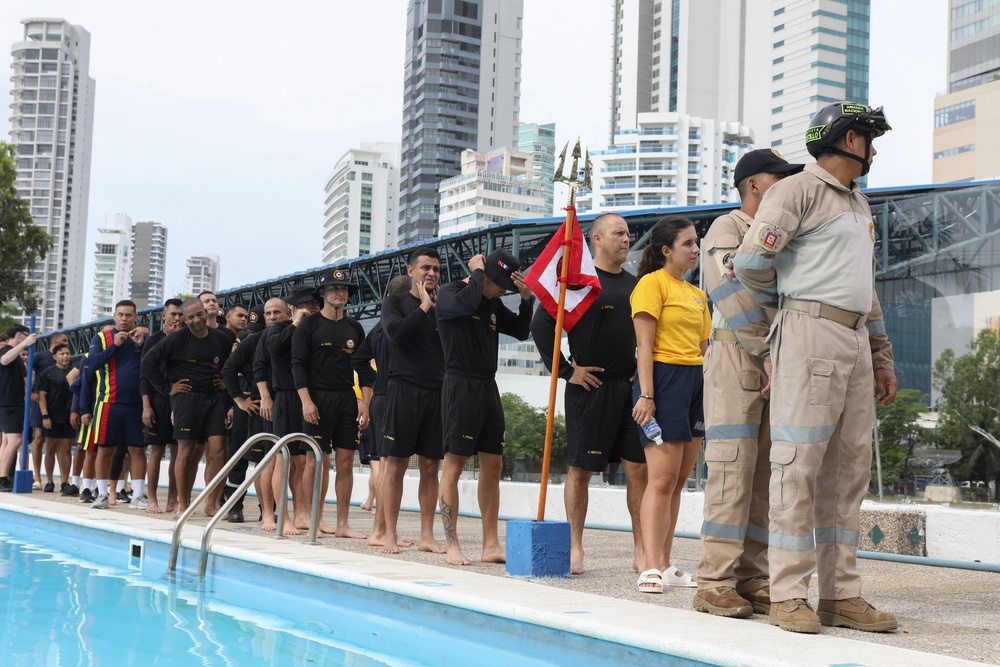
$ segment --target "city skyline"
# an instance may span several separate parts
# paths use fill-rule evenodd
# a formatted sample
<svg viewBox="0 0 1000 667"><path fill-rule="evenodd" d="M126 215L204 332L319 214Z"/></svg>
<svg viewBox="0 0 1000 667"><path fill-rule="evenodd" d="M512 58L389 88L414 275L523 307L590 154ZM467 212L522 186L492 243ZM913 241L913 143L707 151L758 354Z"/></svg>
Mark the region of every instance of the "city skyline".
<svg viewBox="0 0 1000 667"><path fill-rule="evenodd" d="M215 251L228 257L220 289L316 266L317 251L302 252L302 246L321 248L323 187L337 158L359 141L397 141L401 124L406 13L406 0L331 6L317 2L297 3L278 12L264 3L244 3L238 13L227 3L206 3L195 22L183 7L166 6L154 16L131 3L112 2L83 6L76 3L15 0L0 7L0 36L10 45L19 40L22 18L51 15L85 27L93 36L90 70L102 89L96 106L88 244L115 211L126 210L137 219L160 220L171 228L171 253L167 268L167 293L173 294L184 275L184 258ZM525 2L520 121L557 124L556 148L577 137L592 150L606 147L609 108L611 4L609 0ZM937 0L918 16L902 2L873 2L870 101L884 106L895 130L879 141L879 154L869 182L874 187L930 183L934 93L946 89L947 2ZM218 24L246 36L255 46L236 55L177 49L177 33L193 41L213 41ZM379 18L379 50L370 50L371 36L351 26L369 25L373 16ZM85 293L89 296L94 264L88 252ZM300 62L307 74L293 74L286 62ZM10 100L10 82L3 76L0 94ZM907 63L915 74L901 77L899 63ZM268 231L280 228L282 243L274 243ZM561 26L562 39L552 39L552 26ZM342 63L363 60L364 67L342 67ZM86 295L82 312L90 312ZM912 38L898 39L901 30ZM9 120L0 130L6 136Z"/></svg>

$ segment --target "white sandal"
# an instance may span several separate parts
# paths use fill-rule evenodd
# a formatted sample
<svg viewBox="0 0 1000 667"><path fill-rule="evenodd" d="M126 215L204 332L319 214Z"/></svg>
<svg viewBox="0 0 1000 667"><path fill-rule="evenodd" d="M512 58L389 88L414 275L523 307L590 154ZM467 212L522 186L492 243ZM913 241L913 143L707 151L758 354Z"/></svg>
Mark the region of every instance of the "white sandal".
<svg viewBox="0 0 1000 667"><path fill-rule="evenodd" d="M679 571L676 567L672 566L662 572L662 585L678 587L697 587L697 580L689 573Z"/></svg>
<svg viewBox="0 0 1000 667"><path fill-rule="evenodd" d="M640 592L647 593L661 594L663 591L663 582L661 572L656 569L650 569L642 572L639 577L637 585Z"/></svg>

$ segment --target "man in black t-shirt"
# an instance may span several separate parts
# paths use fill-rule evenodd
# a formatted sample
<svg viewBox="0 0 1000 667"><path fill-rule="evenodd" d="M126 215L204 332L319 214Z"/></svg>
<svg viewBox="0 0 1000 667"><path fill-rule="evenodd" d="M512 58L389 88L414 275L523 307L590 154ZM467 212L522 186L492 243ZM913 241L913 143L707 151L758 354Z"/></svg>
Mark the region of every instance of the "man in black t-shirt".
<svg viewBox="0 0 1000 667"><path fill-rule="evenodd" d="M636 367L634 326L631 317L630 296L638 278L622 268L628 256L630 241L628 226L622 217L609 213L594 219L590 231L594 262L603 291L568 333L571 362L561 355L558 375L567 382L565 389L565 410L569 469L564 488L566 515L571 527L571 574L582 574L584 555L582 539L588 504L588 490L592 475L603 471L609 462L623 461L627 483L626 500L632 523L634 546L634 568L645 571L639 517L639 511L647 477L644 454L632 415L632 380ZM542 360L551 373L556 320L541 306L534 315L531 331Z"/></svg>
<svg viewBox="0 0 1000 667"><path fill-rule="evenodd" d="M205 309L200 300L191 298L183 302L182 309L187 327L169 336L151 350L142 361L142 370L156 391L173 395L171 399L174 433L178 441L178 459L175 468L178 490L178 503L175 516L180 517L190 504L194 477L187 468L198 441L207 441L206 482L214 477L225 463L226 445L226 414L228 406L225 396L217 387L222 366L230 353L233 342L226 334L208 327ZM206 516L213 516L219 510L220 485L207 500L205 511Z"/></svg>
<svg viewBox="0 0 1000 667"><path fill-rule="evenodd" d="M499 333L505 333L523 341L528 338L532 310L533 296L519 272L520 261L502 248L485 257L477 255L469 260L470 277L440 287L435 307L437 323L445 360L445 372L442 388L442 412L444 451L444 466L440 484L440 506L446 539L446 563L454 565L470 565L469 561L461 551L456 528L459 510L458 482L469 456L478 455L480 466L478 494L483 530L482 562L505 562L506 553L498 538L499 493L505 420L495 377L497 368ZM518 291L521 296L519 311L514 315L499 299L508 291Z"/></svg>
<svg viewBox="0 0 1000 667"><path fill-rule="evenodd" d="M75 431L70 422L70 411L72 395L68 386L75 378L77 371L71 368L71 356L68 344L62 343L54 345L51 351L55 365L44 370L35 385L47 449L45 453L45 467L47 479L43 492L53 492L55 488L53 475L56 457L58 459L63 492L69 487L71 475L71 459L70 444L75 435Z"/></svg>
<svg viewBox="0 0 1000 667"><path fill-rule="evenodd" d="M31 447L34 485L33 489L39 489L42 477L41 472L41 465L46 438L42 425L41 412L39 408L37 382L43 372L47 369L55 365L54 352L57 345L68 344L68 336L64 333L53 333L48 340L49 350L36 350L32 360L32 377L35 385L31 393L31 402L29 419L32 439ZM47 461L52 461L52 454L45 456ZM50 483L52 475L52 470L48 468Z"/></svg>
<svg viewBox="0 0 1000 667"><path fill-rule="evenodd" d="M7 344L0 348L0 432L2 436L0 443L0 492L12 492L14 482L8 477L22 443L22 436L24 409L26 368L21 356L22 352L35 344L38 336L29 333L29 329L21 325L13 325L6 332Z"/></svg>
<svg viewBox="0 0 1000 667"><path fill-rule="evenodd" d="M320 502L325 498L329 479L329 456L335 449L337 514L336 528L332 529L320 519L320 530L341 537L364 539L368 537L349 526L349 512L353 481L353 463L358 444L358 429L367 426L367 413L360 408L354 389L354 373L350 363L351 356L364 339L364 331L359 322L345 313L349 295L357 290L343 270L335 269L323 276L320 287L323 303L322 309L298 322L292 338L292 375L302 406L302 430L318 442L323 452L323 481ZM303 506L311 511L313 480L317 458L307 451L302 478Z"/></svg>

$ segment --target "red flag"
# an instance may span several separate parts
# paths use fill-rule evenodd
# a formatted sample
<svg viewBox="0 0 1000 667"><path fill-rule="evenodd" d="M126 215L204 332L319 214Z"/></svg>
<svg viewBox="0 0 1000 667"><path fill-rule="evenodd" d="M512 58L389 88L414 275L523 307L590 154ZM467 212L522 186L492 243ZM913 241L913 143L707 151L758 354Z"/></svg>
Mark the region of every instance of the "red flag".
<svg viewBox="0 0 1000 667"><path fill-rule="evenodd" d="M568 207L572 233L569 257L570 262L564 311L564 330L569 332L601 293L601 285L588 246L584 241L581 229L577 221L574 207ZM540 255L525 278L525 282L538 298L545 309L553 318L557 318L560 278L565 245L565 221Z"/></svg>

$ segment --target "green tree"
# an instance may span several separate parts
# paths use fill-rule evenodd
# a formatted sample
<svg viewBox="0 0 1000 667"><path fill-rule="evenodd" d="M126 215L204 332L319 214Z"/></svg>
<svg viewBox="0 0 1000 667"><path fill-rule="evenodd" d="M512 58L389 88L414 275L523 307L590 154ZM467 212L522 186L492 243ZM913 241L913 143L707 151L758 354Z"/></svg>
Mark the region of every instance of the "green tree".
<svg viewBox="0 0 1000 667"><path fill-rule="evenodd" d="M917 424L920 413L926 410L924 403L927 396L918 390L904 389L898 392L895 401L887 405L877 404L878 430L884 483L890 484L908 481L910 474L910 460L917 445L928 442L929 435L926 429ZM877 470L873 459L872 478L876 479Z"/></svg>
<svg viewBox="0 0 1000 667"><path fill-rule="evenodd" d="M513 471L517 454L523 454L527 462L540 464L543 457L545 438L547 412L532 406L519 396L512 393L503 393L501 397L506 423L505 444L503 458L505 475ZM550 460L557 461L564 459L566 455L566 433L564 415L558 414L554 422L552 450ZM553 473L565 471L553 469Z"/></svg>
<svg viewBox="0 0 1000 667"><path fill-rule="evenodd" d="M28 281L28 275L44 257L52 245L53 237L33 223L28 202L19 198L15 186L17 174L14 158L15 146L0 141L0 304L12 305L16 301L28 313L36 312L39 304L34 286Z"/></svg>
<svg viewBox="0 0 1000 667"><path fill-rule="evenodd" d="M1000 411L1000 341L991 329L981 330L969 347L969 353L959 357L948 348L935 363L933 373L934 387L941 393L937 406L939 411L938 438L941 444L962 451L964 457L960 463L966 476L972 480L985 481L993 480L996 500L1000 500Z"/></svg>

